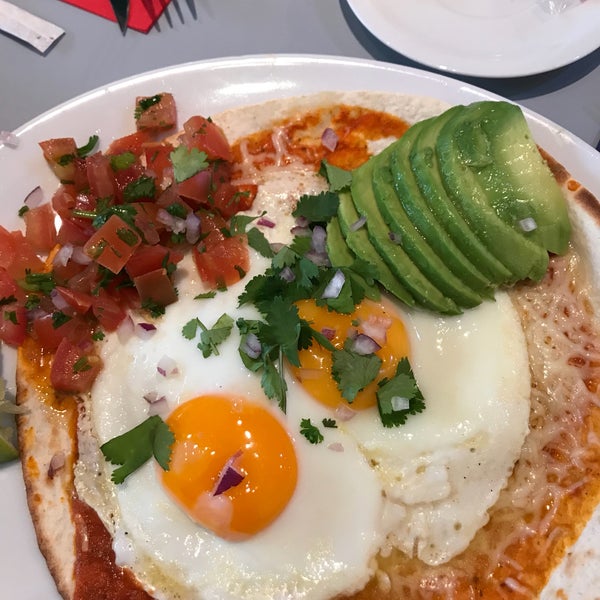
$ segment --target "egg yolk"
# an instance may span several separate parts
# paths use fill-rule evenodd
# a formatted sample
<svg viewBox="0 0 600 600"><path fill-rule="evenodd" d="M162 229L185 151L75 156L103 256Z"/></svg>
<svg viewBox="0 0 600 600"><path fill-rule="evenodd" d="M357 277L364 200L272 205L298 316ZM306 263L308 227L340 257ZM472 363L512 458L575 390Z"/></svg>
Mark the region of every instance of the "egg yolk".
<svg viewBox="0 0 600 600"><path fill-rule="evenodd" d="M312 328L325 334L336 349L342 349L347 339L358 334L364 334L376 341L380 348L375 353L382 361L379 373L375 380L363 388L350 403L343 397L332 375L332 353L314 341L310 347L299 352L300 367L292 367L293 374L308 392L317 400L324 405L335 408L345 404L358 411L375 406L378 382L385 378L393 378L399 360L409 354L409 344L404 325L384 304L366 300L359 304L351 314L342 314L330 311L326 306L317 306L313 300L301 300L297 304L300 317L309 322Z"/></svg>
<svg viewBox="0 0 600 600"><path fill-rule="evenodd" d="M284 510L295 490L297 478L297 462L292 440L283 425L266 409L245 399L216 395L204 395L183 403L171 413L166 420L175 437L168 471L161 471L162 482L167 491L194 521L211 530L220 537L231 540L241 540L253 535L265 528Z"/></svg>

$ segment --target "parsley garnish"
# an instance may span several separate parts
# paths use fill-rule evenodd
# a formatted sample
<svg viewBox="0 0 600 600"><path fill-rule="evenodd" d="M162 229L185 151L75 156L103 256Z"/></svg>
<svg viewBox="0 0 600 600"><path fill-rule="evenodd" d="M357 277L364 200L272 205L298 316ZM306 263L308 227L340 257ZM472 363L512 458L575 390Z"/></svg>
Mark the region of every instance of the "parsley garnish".
<svg viewBox="0 0 600 600"><path fill-rule="evenodd" d="M127 432L106 442L100 448L106 459L119 467L113 471L111 478L114 483L120 484L132 473L144 464L153 456L164 470L169 470L169 465L171 454L171 447L175 440L172 432L167 425L157 414L150 417L140 424Z"/></svg>
<svg viewBox="0 0 600 600"><path fill-rule="evenodd" d="M378 383L379 388L377 395L378 407L382 423L386 427L392 427L404 424L408 416L422 412L425 408L424 398L418 386L408 359L404 357L398 363L395 375L391 380L384 379ZM397 409L393 406L398 402L394 399L407 400L409 404L408 408Z"/></svg>
<svg viewBox="0 0 600 600"><path fill-rule="evenodd" d="M207 154L195 148L189 149L181 145L170 153L170 157L173 167L174 178L177 183L181 182L189 178L208 167Z"/></svg>
<svg viewBox="0 0 600 600"><path fill-rule="evenodd" d="M182 328L182 334L186 339L191 340L195 338L198 329L201 329L200 342L196 345L202 352L204 359L214 354L219 356L218 346L229 337L234 323L232 318L225 313L220 316L211 329L209 329L197 318L188 321Z"/></svg>
<svg viewBox="0 0 600 600"><path fill-rule="evenodd" d="M310 418L305 418L301 420L300 427L300 433L312 444L318 444L323 442L324 438L320 431L316 426L312 424Z"/></svg>

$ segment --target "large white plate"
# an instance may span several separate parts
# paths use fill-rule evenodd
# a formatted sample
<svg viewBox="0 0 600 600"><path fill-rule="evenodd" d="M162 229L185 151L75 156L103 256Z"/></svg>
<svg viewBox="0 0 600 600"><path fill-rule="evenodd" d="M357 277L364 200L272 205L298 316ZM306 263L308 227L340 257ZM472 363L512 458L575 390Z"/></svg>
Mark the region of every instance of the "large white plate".
<svg viewBox="0 0 600 600"><path fill-rule="evenodd" d="M547 71L569 64L588 54L600 46L600 0L419 0L401 3L397 0L347 0L350 6L360 21L378 38L389 47L416 61L443 71L483 77L509 77L530 75Z"/></svg>
<svg viewBox="0 0 600 600"><path fill-rule="evenodd" d="M85 142L90 134L97 133L104 148L114 138L131 131L135 95L150 95L162 91L169 91L175 94L181 119L192 114L210 115L233 106L329 89L346 90L364 89L399 92L440 98L450 103L466 103L497 96L448 78L404 67L364 60L311 56L258 56L193 63L140 75L95 90L47 112L19 129L20 146L15 149L0 146L0 179L3 191L0 207L0 223L9 228L20 226L17 211L27 193L39 183L49 199L57 184L44 161L37 142L54 137L73 136L80 143ZM27 509L19 465L15 463L0 469L0 597L15 600L58 600L58 595L38 550ZM594 193L600 197L600 156L588 145L541 116L525 111L537 142L548 150ZM600 539L593 530L586 539L587 546L571 556L569 569L548 590L547 598L555 598L549 591L557 586L570 590L580 589L580 594L570 598L587 598L589 590L600 589L600 576L583 559L587 551L600 552ZM3 374L14 392L14 354L6 350L2 356Z"/></svg>

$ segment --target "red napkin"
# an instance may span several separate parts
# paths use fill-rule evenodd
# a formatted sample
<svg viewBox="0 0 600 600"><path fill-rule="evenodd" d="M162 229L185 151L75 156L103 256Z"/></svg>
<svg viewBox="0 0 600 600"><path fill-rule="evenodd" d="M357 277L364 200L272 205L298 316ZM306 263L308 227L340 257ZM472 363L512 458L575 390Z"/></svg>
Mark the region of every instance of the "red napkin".
<svg viewBox="0 0 600 600"><path fill-rule="evenodd" d="M171 0L130 0L130 5L128 23L128 27L139 31L146 34L160 16ZM109 0L62 0L65 2L100 16L116 22L115 16Z"/></svg>

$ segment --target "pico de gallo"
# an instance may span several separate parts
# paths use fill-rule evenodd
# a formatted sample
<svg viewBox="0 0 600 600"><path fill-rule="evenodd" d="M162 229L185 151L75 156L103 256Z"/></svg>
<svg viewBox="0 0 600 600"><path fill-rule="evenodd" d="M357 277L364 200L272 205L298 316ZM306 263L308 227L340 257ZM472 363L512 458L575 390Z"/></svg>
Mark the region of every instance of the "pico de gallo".
<svg viewBox="0 0 600 600"><path fill-rule="evenodd" d="M148 312L149 317L158 317L178 296L172 277L186 252L191 252L201 279L211 288L227 287L239 280L248 269L248 251L244 235L231 235L226 224L236 212L250 208L256 194L256 186L234 183L231 146L222 130L209 118L194 116L184 122L182 131L174 135L178 115L173 95L161 92L153 96L137 98L134 115L136 131L113 141L104 152L98 151L96 135L79 148L73 138L54 138L39 143L44 157L60 183L50 202L32 206L25 202L20 212L25 224L24 232L0 229L0 340L15 348L31 337L42 351L52 357L51 384L58 391L81 392L89 390L102 365L93 343L120 326L130 309Z"/></svg>

